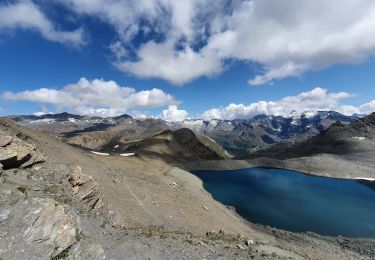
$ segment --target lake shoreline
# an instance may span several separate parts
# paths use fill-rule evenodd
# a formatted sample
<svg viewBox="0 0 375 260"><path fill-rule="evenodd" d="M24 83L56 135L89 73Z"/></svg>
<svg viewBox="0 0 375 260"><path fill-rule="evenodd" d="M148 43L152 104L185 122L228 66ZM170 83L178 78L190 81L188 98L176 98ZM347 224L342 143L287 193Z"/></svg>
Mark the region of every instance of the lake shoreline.
<svg viewBox="0 0 375 260"><path fill-rule="evenodd" d="M348 159L329 154L321 154L309 157L304 157L282 160L264 157L260 158L244 160L229 159L209 161L198 161L186 164L182 167L189 171L193 171L210 170L215 171L238 170L248 168L269 168L282 169L299 172L309 175L338 179L359 180L363 180L371 182L375 182L375 162L370 164L366 162L357 161L353 162L350 158Z"/></svg>
<svg viewBox="0 0 375 260"><path fill-rule="evenodd" d="M323 235L313 232L309 231L303 232L295 232L273 227L266 225L258 224L250 221L246 219L237 212L235 206L227 205L217 200L217 201L229 209L232 213L250 227L257 230L267 233L277 238L277 242L281 244L288 243L294 243L298 242L300 246L325 245L327 249L333 247L338 246L344 251L349 249L358 253L367 256L370 260L375 254L375 238L357 237L353 237L337 235L338 236ZM313 174L305 174L313 177L320 177ZM340 180L347 180L342 178L334 178ZM355 179L346 179L356 181ZM321 177L328 177L326 176L319 176ZM364 180L357 180L362 181Z"/></svg>
<svg viewBox="0 0 375 260"><path fill-rule="evenodd" d="M228 171L197 171L192 173L202 180L204 189L211 194L213 198L223 204L232 206L239 215L251 222L275 227L293 232L299 232L312 231L327 236L361 237L375 239L375 225L371 224L375 213L372 206L372 202L375 198L374 186L363 180L351 180L316 176L290 170L270 168L248 168ZM338 220L332 223L332 219Z"/></svg>

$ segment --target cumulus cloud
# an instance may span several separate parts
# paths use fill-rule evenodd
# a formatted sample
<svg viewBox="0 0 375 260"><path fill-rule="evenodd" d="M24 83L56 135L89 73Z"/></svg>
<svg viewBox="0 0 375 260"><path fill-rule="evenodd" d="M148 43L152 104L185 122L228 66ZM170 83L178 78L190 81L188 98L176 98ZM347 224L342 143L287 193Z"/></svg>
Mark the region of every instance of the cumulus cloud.
<svg viewBox="0 0 375 260"><path fill-rule="evenodd" d="M226 67L227 61L234 60L259 64L258 74L249 80L250 85L261 85L290 76L299 76L307 71L322 69L336 64L361 62L375 53L375 39L373 35L375 31L375 2L371 0L321 0L309 1L287 0L283 1L265 0L189 0L185 1L165 0L52 0L64 5L77 15L94 17L110 25L116 30L118 37L108 47L114 53L114 65L121 70L143 78L161 78L177 85L184 84L202 76L210 77L220 74ZM84 43L83 26L73 31L62 31L45 15L36 1L23 0L0 5L0 29L24 28L39 31L47 40L78 45Z"/></svg>
<svg viewBox="0 0 375 260"><path fill-rule="evenodd" d="M247 105L230 103L227 107L221 108L214 108L206 111L202 114L202 118L206 120L215 119L248 119L260 114L282 116L288 116L293 110L297 112L313 111L340 110L340 101L353 95L345 92L330 93L325 89L319 87L308 92L304 92L296 96L288 96L276 101L261 101Z"/></svg>
<svg viewBox="0 0 375 260"><path fill-rule="evenodd" d="M375 100L373 100L371 101L366 103L359 106L343 105L338 108L337 111L347 115L358 114L364 114L362 115L370 114L374 112L375 112Z"/></svg>
<svg viewBox="0 0 375 260"><path fill-rule="evenodd" d="M138 52L138 61L134 62L130 61L117 61L116 65L121 71L128 72L143 78L161 78L167 80L176 85L181 85L194 79L201 76L211 77L220 73L222 69L222 65L220 59L218 59L214 52L208 50L198 53L193 51L190 47L185 47L182 51L174 52L172 43L158 44L151 42L144 45Z"/></svg>
<svg viewBox="0 0 375 260"><path fill-rule="evenodd" d="M90 115L107 116L114 116L125 112L129 109L142 109L159 107L167 105L179 103L172 96L159 89L155 88L148 90L143 90L138 92L134 89L129 87L123 87L119 85L114 81L105 81L101 79L95 79L91 81L85 78L81 78L77 83L67 85L60 89L44 88L19 92L15 93L11 92L4 92L1 96L2 99L10 101L26 101L44 104L50 104L60 109L70 109L77 113Z"/></svg>
<svg viewBox="0 0 375 260"><path fill-rule="evenodd" d="M169 105L167 109L162 111L160 118L167 121L176 122L182 121L188 118L188 112L184 110L179 110L176 105Z"/></svg>
<svg viewBox="0 0 375 260"><path fill-rule="evenodd" d="M55 0L65 5L77 14L95 17L113 26L118 33L120 40L111 45L115 55L115 65L120 69L140 77L155 77L164 79L176 84L183 84L201 76L212 76L221 73L230 59L259 64L258 75L248 80L251 85L260 85L290 76L298 76L307 71L321 69L337 64L360 62L375 53L375 2L371 0L319 0L311 1L289 0L282 1L266 0L189 0L185 1L165 0L110 0L83 1L79 0ZM139 34L144 42L134 44L133 39Z"/></svg>
<svg viewBox="0 0 375 260"><path fill-rule="evenodd" d="M0 30L21 28L24 29L29 29L37 31L45 38L49 40L61 43L67 43L72 44L78 46L85 43L84 38L84 32L82 28L77 29L73 31L63 31L56 29L54 25L45 15L37 5L30 1L25 0L10 4L0 4Z"/></svg>

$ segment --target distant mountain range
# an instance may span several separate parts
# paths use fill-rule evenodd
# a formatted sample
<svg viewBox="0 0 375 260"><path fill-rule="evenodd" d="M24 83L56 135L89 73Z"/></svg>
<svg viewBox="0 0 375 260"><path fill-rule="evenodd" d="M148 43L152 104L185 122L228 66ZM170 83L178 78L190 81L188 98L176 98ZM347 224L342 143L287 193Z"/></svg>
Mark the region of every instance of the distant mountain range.
<svg viewBox="0 0 375 260"><path fill-rule="evenodd" d="M179 122L168 122L158 119L149 119L139 120L126 115L108 118L81 116L67 113L53 114L48 114L41 116L11 116L13 120L20 124L56 135L71 144L97 150L102 150L120 141L124 143L144 139L152 136L161 131L169 129L174 130L185 128L192 130L199 137L211 143L216 142L233 156L241 156L276 145L289 146L306 140L324 131L337 122L347 125L359 119L359 115L346 116L334 111L322 111L318 112L306 112L300 114L293 112L288 117L259 115L247 120L242 119L230 120L214 120L206 121L199 119L190 119Z"/></svg>
<svg viewBox="0 0 375 260"><path fill-rule="evenodd" d="M325 154L338 155L356 160L366 160L373 161L374 157L375 122L375 113L372 113L347 125L343 124L339 121L330 126L328 129L323 131L319 134L305 141L289 147L285 147L275 146L263 151L253 152L255 153L240 158L244 159L263 157L285 159L301 157L307 157L319 154ZM354 154L360 154L360 158L353 158Z"/></svg>
<svg viewBox="0 0 375 260"><path fill-rule="evenodd" d="M299 114L294 112L288 117L259 115L247 120L212 120L208 121L198 120L186 120L181 122L167 123L172 129L188 128L201 135L205 135L213 139L232 155L236 156L248 154L260 149L264 149L276 144L281 144L288 145L303 141L320 133L336 122L340 122L345 125L359 119L359 115L350 116L346 116L334 111L322 111L318 112L307 112Z"/></svg>

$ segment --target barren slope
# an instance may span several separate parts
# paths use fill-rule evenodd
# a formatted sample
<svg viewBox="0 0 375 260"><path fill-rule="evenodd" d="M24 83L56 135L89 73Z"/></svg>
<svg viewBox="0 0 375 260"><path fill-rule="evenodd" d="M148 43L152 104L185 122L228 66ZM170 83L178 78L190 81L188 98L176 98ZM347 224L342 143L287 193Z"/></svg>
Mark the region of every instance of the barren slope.
<svg viewBox="0 0 375 260"><path fill-rule="evenodd" d="M227 160L219 162L200 162L197 164L188 166L192 169L236 169L250 167L271 167L289 169L317 175L339 178L362 179L368 179L375 180L375 113L370 115L345 126L339 123L332 125L329 129L314 137L300 144L295 145L288 148L276 147L266 150L253 153L247 156L239 157L234 160Z"/></svg>
<svg viewBox="0 0 375 260"><path fill-rule="evenodd" d="M273 234L246 222L234 214L231 210L215 201L203 188L200 180L186 171L173 167L159 159L133 157L107 156L94 155L65 144L50 136L37 131L14 125L10 122L0 121L0 136L18 136L23 142L37 146L36 152L46 155L45 162L23 168L3 170L0 179L0 255L7 259L48 259L52 257L77 259L122 259L126 258L141 259L149 258L158 259L221 259L235 258L242 259L250 257L260 258L265 255L275 259L291 257L297 259L307 256L334 259L360 258L360 253L365 258L371 254L371 241L366 241L360 251L353 246L346 249L337 241L319 237L312 237L273 230ZM253 239L249 242L245 243L246 239Z"/></svg>

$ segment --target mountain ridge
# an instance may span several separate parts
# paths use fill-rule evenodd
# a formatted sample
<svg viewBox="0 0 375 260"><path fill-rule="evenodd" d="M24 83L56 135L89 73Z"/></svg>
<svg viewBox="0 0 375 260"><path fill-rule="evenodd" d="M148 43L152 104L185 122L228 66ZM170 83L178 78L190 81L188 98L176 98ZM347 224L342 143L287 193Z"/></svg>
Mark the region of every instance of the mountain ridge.
<svg viewBox="0 0 375 260"><path fill-rule="evenodd" d="M205 136L213 140L231 155L238 156L243 156L258 150L263 150L275 145L289 146L307 139L320 133L334 123L338 121L344 124L348 124L358 119L358 115L346 116L334 111L320 111L316 112L292 113L287 117L259 115L249 119L241 119L227 120L215 119L207 121L202 119L188 119L178 122L168 122L161 119L148 118L141 120L135 119L126 114L115 117L104 118L74 115L69 113L51 114L40 116L11 116L17 123L59 136L68 143L91 149L100 150L107 146L120 142L147 138L159 131L168 129L175 130L186 128L190 129L199 136Z"/></svg>
<svg viewBox="0 0 375 260"><path fill-rule="evenodd" d="M301 143L286 148L280 147L276 147L254 153L246 156L238 157L238 159L245 159L263 157L267 157L281 159L287 159L299 157L306 157L321 153L333 154L338 155L343 155L363 152L372 151L372 146L369 142L375 138L375 113L373 113L350 123L352 124L344 125L339 121L333 124L328 128L317 135Z"/></svg>

